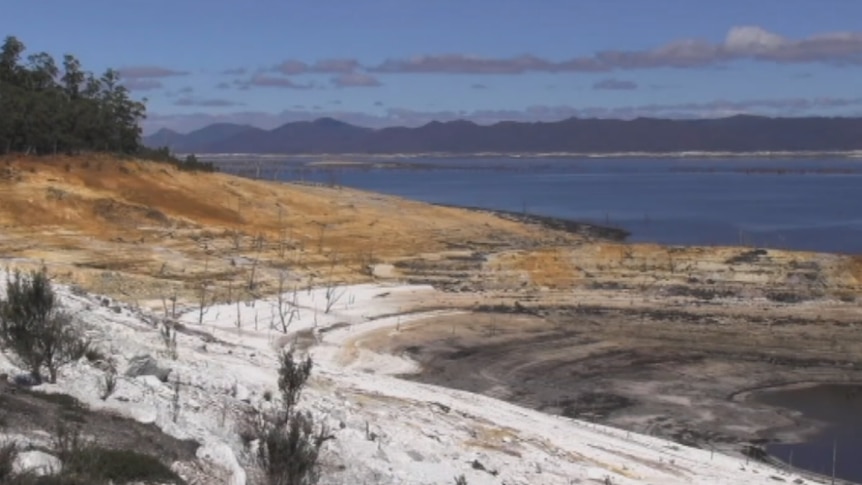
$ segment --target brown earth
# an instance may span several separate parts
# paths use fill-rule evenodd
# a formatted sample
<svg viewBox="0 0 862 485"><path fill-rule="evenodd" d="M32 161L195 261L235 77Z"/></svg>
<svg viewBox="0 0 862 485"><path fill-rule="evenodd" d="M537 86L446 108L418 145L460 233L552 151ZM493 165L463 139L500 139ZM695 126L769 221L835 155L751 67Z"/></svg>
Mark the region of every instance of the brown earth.
<svg viewBox="0 0 862 485"><path fill-rule="evenodd" d="M46 262L57 277L105 294L127 299L153 300L175 291L192 299L202 280L248 287L254 273L253 294L274 291L277 270L286 269L292 278L305 284L330 280L351 282L370 279L369 265L412 257L446 259L451 250L466 246L481 251L558 244L575 244L582 238L561 231L543 231L489 214L430 205L348 189L254 181L223 174L183 173L168 165L137 161L118 161L102 156L36 159L0 159L0 258L18 264Z"/></svg>

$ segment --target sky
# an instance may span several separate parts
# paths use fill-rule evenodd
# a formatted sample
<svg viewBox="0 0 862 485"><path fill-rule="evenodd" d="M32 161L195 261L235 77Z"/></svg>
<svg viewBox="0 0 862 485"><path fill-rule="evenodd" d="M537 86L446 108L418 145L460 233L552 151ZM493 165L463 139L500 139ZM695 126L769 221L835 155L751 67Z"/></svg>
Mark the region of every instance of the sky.
<svg viewBox="0 0 862 485"><path fill-rule="evenodd" d="M573 117L632 118L636 117L699 118L747 113L774 116L862 116L862 0L319 0L315 1L265 0L6 0L0 13L0 35L18 37L32 53L45 51L60 59L65 52L77 55L85 69L98 73L115 67L136 99L147 99L146 134L166 127L183 133L217 122L245 123L269 129L290 121L332 117L363 126L418 126L434 120L468 119L484 125L502 120L550 121Z"/></svg>

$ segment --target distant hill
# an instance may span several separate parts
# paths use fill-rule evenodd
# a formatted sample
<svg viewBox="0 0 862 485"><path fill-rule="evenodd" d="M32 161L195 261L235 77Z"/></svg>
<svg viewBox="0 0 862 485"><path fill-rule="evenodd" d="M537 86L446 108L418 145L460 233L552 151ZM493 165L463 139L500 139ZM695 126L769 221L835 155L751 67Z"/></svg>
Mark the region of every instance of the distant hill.
<svg viewBox="0 0 862 485"><path fill-rule="evenodd" d="M175 152L205 152L199 149L240 135L258 132L267 133L266 131L252 126L226 123L216 123L186 134L181 134L175 131L167 129L162 129L155 133L144 138L144 145L154 148L166 146Z"/></svg>
<svg viewBox="0 0 862 485"><path fill-rule="evenodd" d="M628 120L572 118L556 122L504 122L483 126L468 121L432 122L417 128L397 127L378 129L363 128L329 118L322 118L315 121L291 122L272 130L264 130L245 125L217 124L183 135L164 129L143 139L147 146L168 146L179 152L212 153L278 153L293 154L360 153L376 154L440 152L464 154L488 152L512 153L567 152L594 153L707 151L728 152L781 151L839 151L862 150L862 118L828 118L824 117L776 118L742 115L718 119L678 120L643 118Z"/></svg>

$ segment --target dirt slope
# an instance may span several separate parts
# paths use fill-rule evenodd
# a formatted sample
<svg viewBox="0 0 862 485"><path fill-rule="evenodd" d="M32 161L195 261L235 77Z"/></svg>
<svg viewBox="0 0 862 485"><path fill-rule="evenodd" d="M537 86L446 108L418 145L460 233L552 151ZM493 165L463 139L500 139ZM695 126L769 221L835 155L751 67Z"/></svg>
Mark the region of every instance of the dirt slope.
<svg viewBox="0 0 862 485"><path fill-rule="evenodd" d="M575 244L580 238L563 232L544 230L481 213L440 207L348 189L254 181L221 174L185 173L166 165L139 161L119 161L103 156L36 159L0 159L0 257L17 261L46 261L58 275L99 292L143 299L159 298L167 291L165 283L178 283L169 291L188 292L200 287L200 281L216 281L265 293L275 287L273 268L285 268L293 279L353 281L369 278L369 265L411 257L440 255L457 248L490 249L533 247L551 244Z"/></svg>

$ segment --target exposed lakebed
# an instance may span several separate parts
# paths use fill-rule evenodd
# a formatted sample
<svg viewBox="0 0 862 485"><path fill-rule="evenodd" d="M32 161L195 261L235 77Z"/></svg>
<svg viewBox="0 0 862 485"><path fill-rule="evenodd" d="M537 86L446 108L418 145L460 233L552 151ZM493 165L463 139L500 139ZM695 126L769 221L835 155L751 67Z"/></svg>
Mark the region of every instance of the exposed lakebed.
<svg viewBox="0 0 862 485"><path fill-rule="evenodd" d="M738 454L756 445L786 462L789 449L794 448L794 465L822 473L821 441L827 440L830 472L833 437L838 437L839 451L844 448L846 464L839 458L839 476L859 480L849 453L859 449L859 432L862 419L851 412L861 401L858 394L844 404L846 392L830 387L816 387L786 395L775 392L757 392L757 398L733 399L740 390L767 388L783 382L824 382L844 378L862 382L862 364L854 361L839 362L819 358L836 338L844 345L862 350L862 344L851 327L836 323L802 319L776 327L768 321L754 323L740 315L634 309L577 306L476 313L427 319L398 330L363 337L362 346L411 358L421 364L422 371L404 378L481 393L547 412L667 438L688 445ZM787 406L812 415L804 418L787 410ZM837 411L822 402L846 406ZM779 444L804 441L806 445ZM794 336L806 332L806 340ZM825 426L838 423L840 428Z"/></svg>

